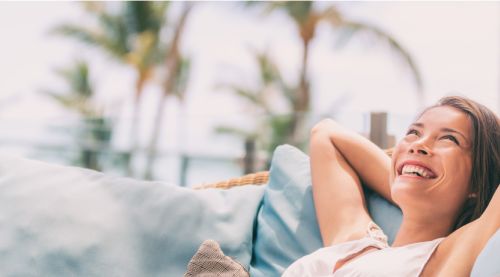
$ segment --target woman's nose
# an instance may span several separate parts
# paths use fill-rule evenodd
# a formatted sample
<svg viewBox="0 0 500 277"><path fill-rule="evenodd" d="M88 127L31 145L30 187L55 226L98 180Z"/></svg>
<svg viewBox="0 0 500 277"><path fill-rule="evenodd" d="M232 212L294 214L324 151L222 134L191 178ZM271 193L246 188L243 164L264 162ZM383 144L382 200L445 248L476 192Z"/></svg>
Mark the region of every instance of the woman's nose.
<svg viewBox="0 0 500 277"><path fill-rule="evenodd" d="M429 152L428 151L424 149L420 149L410 148L410 151L409 152L413 154L414 153L416 152L417 153L425 155L428 155Z"/></svg>
<svg viewBox="0 0 500 277"><path fill-rule="evenodd" d="M409 149L409 153L413 154L417 153L418 154L426 155L430 155L431 151L430 150L426 145L421 142L423 141L416 141L411 145Z"/></svg>

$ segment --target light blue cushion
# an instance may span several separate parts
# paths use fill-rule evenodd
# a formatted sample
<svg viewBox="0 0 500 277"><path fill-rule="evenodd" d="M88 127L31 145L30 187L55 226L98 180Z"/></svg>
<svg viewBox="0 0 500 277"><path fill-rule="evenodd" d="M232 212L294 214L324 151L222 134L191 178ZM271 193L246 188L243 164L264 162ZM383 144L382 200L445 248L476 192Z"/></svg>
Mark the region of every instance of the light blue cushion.
<svg viewBox="0 0 500 277"><path fill-rule="evenodd" d="M303 153L290 145L284 145L277 148L273 155L268 184L265 191L262 207L258 214L253 254L250 271L251 277L278 276L295 260L319 248L322 244L315 213L310 182L309 158Z"/></svg>
<svg viewBox="0 0 500 277"><path fill-rule="evenodd" d="M402 214L400 209L393 205L382 197L376 193L372 192L366 196L368 209L372 218L383 230L386 235L387 235L389 244L391 244L395 237L399 229L402 219Z"/></svg>
<svg viewBox="0 0 500 277"><path fill-rule="evenodd" d="M478 257L474 265L471 273L471 277L496 277L500 276L500 231L499 229L491 239L490 239L485 247Z"/></svg>
<svg viewBox="0 0 500 277"><path fill-rule="evenodd" d="M0 157L0 271L2 276L182 276L190 259L204 240L213 239L219 242L224 252L249 267L255 218L262 199L264 186L247 186L224 191L211 189L197 191L157 182L148 182L122 178L113 178L93 171L70 167L59 166L18 158Z"/></svg>
<svg viewBox="0 0 500 277"><path fill-rule="evenodd" d="M287 145L282 145L275 150L270 171L270 180L265 192L262 206L257 218L258 222L255 236L254 247L250 270L251 276L255 277L266 276L279 276L294 261L322 247L321 239L315 215L314 204L312 198L310 170L310 165L308 156L293 146ZM400 210L381 197L373 193L367 196L368 207L373 219L384 231L392 242L398 230L402 218ZM483 253L486 267L492 265L493 251L498 257L500 253L498 249L500 238L490 243ZM490 275L476 275L480 276L492 276ZM478 265L481 269L484 265Z"/></svg>

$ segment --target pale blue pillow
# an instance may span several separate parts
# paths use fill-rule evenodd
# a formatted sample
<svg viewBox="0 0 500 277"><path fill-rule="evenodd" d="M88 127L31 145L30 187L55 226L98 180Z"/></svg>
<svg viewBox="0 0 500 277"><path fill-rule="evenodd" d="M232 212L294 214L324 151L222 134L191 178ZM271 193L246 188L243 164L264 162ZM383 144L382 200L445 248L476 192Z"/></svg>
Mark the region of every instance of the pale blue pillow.
<svg viewBox="0 0 500 277"><path fill-rule="evenodd" d="M471 277L496 277L500 276L500 231L499 229L491 239L490 239L485 247L478 257L474 265L471 273Z"/></svg>
<svg viewBox="0 0 500 277"><path fill-rule="evenodd" d="M280 276L286 268L297 259L310 253L322 247L321 239L316 219L311 187L310 165L308 156L293 146L287 145L282 145L275 150L270 171L270 180L265 192L261 209L258 214L252 261L250 267L251 277ZM399 228L402 218L400 210L381 197L374 193L369 193L367 197L368 207L373 219L384 231L388 235L389 241L392 241ZM498 232L495 240L491 241L483 252L477 262L482 261L477 267L482 268L487 268L488 272L497 272L488 269L494 267L494 253L498 257L500 253L498 245L500 240ZM492 276L490 275L475 275L479 276Z"/></svg>
<svg viewBox="0 0 500 277"><path fill-rule="evenodd" d="M3 276L182 276L190 259L204 240L213 239L219 242L223 251L248 267L250 262L255 218L263 196L264 186L247 186L226 190L205 189L197 191L157 182L148 182L122 178L114 178L93 171L70 167L52 165L41 162L1 156L0 162L0 271Z"/></svg>
<svg viewBox="0 0 500 277"><path fill-rule="evenodd" d="M279 276L295 260L321 247L322 244L315 213L310 182L309 158L299 150L289 145L278 146L273 155L268 184L265 190L262 207L258 214L252 259L250 267L250 276L255 277Z"/></svg>
<svg viewBox="0 0 500 277"><path fill-rule="evenodd" d="M386 235L387 235L389 244L391 244L395 237L399 229L400 225L402 221L402 214L400 209L393 205L378 194L373 192L369 192L366 196L368 209L372 218L383 230Z"/></svg>

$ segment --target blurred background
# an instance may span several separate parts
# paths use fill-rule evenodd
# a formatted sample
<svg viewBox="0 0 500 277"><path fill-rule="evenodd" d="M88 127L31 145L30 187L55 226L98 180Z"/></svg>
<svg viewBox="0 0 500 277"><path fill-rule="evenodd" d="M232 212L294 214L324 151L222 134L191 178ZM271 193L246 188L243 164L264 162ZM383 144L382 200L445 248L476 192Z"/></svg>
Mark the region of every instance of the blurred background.
<svg viewBox="0 0 500 277"><path fill-rule="evenodd" d="M414 2L108 2L0 2L0 152L57 163L85 167L120 176L163 181L185 186L217 181L267 169L275 147L286 142L307 151L309 129L322 118L330 117L371 139L383 148L392 146L401 136L420 109L445 95L456 94L467 96L498 112L500 108L500 3L492 2Z"/></svg>

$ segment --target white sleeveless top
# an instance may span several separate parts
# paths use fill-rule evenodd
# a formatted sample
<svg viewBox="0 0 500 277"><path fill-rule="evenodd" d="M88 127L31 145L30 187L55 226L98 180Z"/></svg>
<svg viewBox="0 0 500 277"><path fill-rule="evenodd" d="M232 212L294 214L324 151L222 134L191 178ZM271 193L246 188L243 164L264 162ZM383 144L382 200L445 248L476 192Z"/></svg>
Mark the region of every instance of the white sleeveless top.
<svg viewBox="0 0 500 277"><path fill-rule="evenodd" d="M445 238L439 238L429 241L414 243L399 247L390 247L387 243L387 237L375 223L370 222L367 231L367 235L362 239L345 242L322 248L308 255L301 258L288 267L282 276L286 277L299 276L303 277L310 276L331 276L340 277L348 276L379 277L394 276L415 277L419 276L428 260L439 244ZM342 262L349 259L368 247L374 247L379 249L377 250L368 252L354 258L335 270L337 262Z"/></svg>

